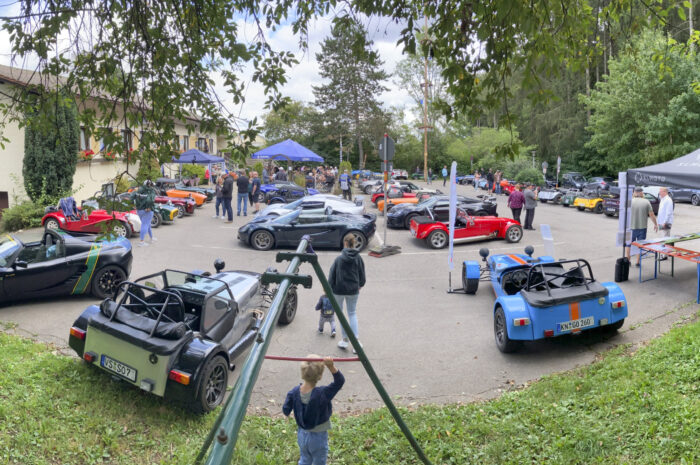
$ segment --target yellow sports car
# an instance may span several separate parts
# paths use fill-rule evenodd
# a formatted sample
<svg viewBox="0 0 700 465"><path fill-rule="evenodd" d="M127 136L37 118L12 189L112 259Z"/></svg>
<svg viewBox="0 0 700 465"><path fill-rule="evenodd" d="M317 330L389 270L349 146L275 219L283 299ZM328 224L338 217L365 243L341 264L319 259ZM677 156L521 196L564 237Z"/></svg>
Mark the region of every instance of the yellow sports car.
<svg viewBox="0 0 700 465"><path fill-rule="evenodd" d="M592 197L579 197L575 198L573 205L575 207L579 209L577 210L583 211L587 209L594 212L599 214L603 212L603 198L594 196Z"/></svg>

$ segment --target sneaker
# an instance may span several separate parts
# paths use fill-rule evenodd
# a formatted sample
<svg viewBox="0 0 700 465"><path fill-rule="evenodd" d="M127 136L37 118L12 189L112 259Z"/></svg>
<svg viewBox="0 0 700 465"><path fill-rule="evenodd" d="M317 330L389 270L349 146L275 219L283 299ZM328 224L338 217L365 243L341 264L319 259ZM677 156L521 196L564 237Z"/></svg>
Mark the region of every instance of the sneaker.
<svg viewBox="0 0 700 465"><path fill-rule="evenodd" d="M318 331L321 335L324 331L323 328L319 328Z"/></svg>
<svg viewBox="0 0 700 465"><path fill-rule="evenodd" d="M243 216L247 216L247 212L246 214L245 212Z"/></svg>
<svg viewBox="0 0 700 465"><path fill-rule="evenodd" d="M344 339L342 340L340 340L337 345L338 345L339 348L343 349L347 349L349 345L348 341Z"/></svg>
<svg viewBox="0 0 700 465"><path fill-rule="evenodd" d="M155 237L151 237L151 242L157 242L157 238Z"/></svg>
<svg viewBox="0 0 700 465"><path fill-rule="evenodd" d="M226 220L225 223L232 223L232 220Z"/></svg>
<svg viewBox="0 0 700 465"><path fill-rule="evenodd" d="M223 220L227 219L226 218L225 215L222 215L220 218Z"/></svg>
<svg viewBox="0 0 700 465"><path fill-rule="evenodd" d="M143 247L148 246L148 243L147 243L143 241L140 241L138 245L139 247Z"/></svg>
<svg viewBox="0 0 700 465"><path fill-rule="evenodd" d="M219 216L218 215L214 215L213 218L219 218Z"/></svg>
<svg viewBox="0 0 700 465"><path fill-rule="evenodd" d="M331 338L335 338L336 334L336 331L333 330L330 335Z"/></svg>

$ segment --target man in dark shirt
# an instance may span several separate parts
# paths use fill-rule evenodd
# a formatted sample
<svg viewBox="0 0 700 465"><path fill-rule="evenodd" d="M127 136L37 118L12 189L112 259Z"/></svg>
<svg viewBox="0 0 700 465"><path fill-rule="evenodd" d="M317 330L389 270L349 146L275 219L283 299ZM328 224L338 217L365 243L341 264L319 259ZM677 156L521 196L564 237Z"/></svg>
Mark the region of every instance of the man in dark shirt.
<svg viewBox="0 0 700 465"><path fill-rule="evenodd" d="M523 206L525 202L525 198L522 192L522 188L521 184L517 184L515 190L510 194L508 198L507 205L512 211L513 219L520 223L520 217Z"/></svg>
<svg viewBox="0 0 700 465"><path fill-rule="evenodd" d="M489 169L487 174L486 177L488 185L488 192L490 192L493 190L494 180L494 174L492 173L492 169Z"/></svg>
<svg viewBox="0 0 700 465"><path fill-rule="evenodd" d="M241 172L236 182L238 190L237 205L237 216L240 216L241 210L241 203L243 206L244 216L247 216L247 206L249 186L249 178L247 177L245 172Z"/></svg>
<svg viewBox="0 0 700 465"><path fill-rule="evenodd" d="M232 200L234 179L231 173L227 173L226 172L222 189L223 209L227 216L227 223L231 223L233 214L232 206Z"/></svg>

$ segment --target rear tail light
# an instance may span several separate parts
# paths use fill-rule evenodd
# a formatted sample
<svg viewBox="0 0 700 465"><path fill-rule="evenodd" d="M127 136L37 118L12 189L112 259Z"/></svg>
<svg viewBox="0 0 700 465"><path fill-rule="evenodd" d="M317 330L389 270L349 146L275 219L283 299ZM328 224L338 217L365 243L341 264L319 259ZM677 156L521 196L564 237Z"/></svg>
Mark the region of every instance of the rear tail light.
<svg viewBox="0 0 700 465"><path fill-rule="evenodd" d="M528 318L515 318L513 321L513 325L516 326L525 326L530 324L530 319Z"/></svg>
<svg viewBox="0 0 700 465"><path fill-rule="evenodd" d="M169 379L179 383L183 385L189 385L190 379L190 375L186 373L178 371L179 370L171 370L169 374Z"/></svg>
<svg viewBox="0 0 700 465"><path fill-rule="evenodd" d="M98 355L93 352L85 352L83 355L84 360L89 363L93 363L96 360L97 356Z"/></svg>
<svg viewBox="0 0 700 465"><path fill-rule="evenodd" d="M544 330L544 337L553 337L554 335L554 330L550 329L548 330Z"/></svg>
<svg viewBox="0 0 700 465"><path fill-rule="evenodd" d="M86 331L76 327L71 327L70 330L70 335L76 338L81 340L85 340L86 335Z"/></svg>
<svg viewBox="0 0 700 465"><path fill-rule="evenodd" d="M611 303L611 307L615 309L624 307L625 305L625 301L616 301Z"/></svg>

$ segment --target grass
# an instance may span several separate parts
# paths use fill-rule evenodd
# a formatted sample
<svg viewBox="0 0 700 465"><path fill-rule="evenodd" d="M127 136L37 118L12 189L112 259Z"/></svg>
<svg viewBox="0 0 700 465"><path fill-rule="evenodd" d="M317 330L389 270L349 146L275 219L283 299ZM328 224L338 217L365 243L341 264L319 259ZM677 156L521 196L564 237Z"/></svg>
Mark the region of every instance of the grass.
<svg viewBox="0 0 700 465"><path fill-rule="evenodd" d="M687 464L700 463L700 322L675 328L632 354L626 346L612 350L594 364L562 375L551 375L522 390L508 392L496 400L465 405L427 406L401 412L433 464ZM217 413L195 418L164 401L118 383L74 358L59 355L51 346L40 344L0 332L0 463L21 464L191 464ZM330 464L411 464L419 462L384 407L364 415L332 419ZM233 464L290 464L298 460L293 420L248 416L244 422Z"/></svg>

